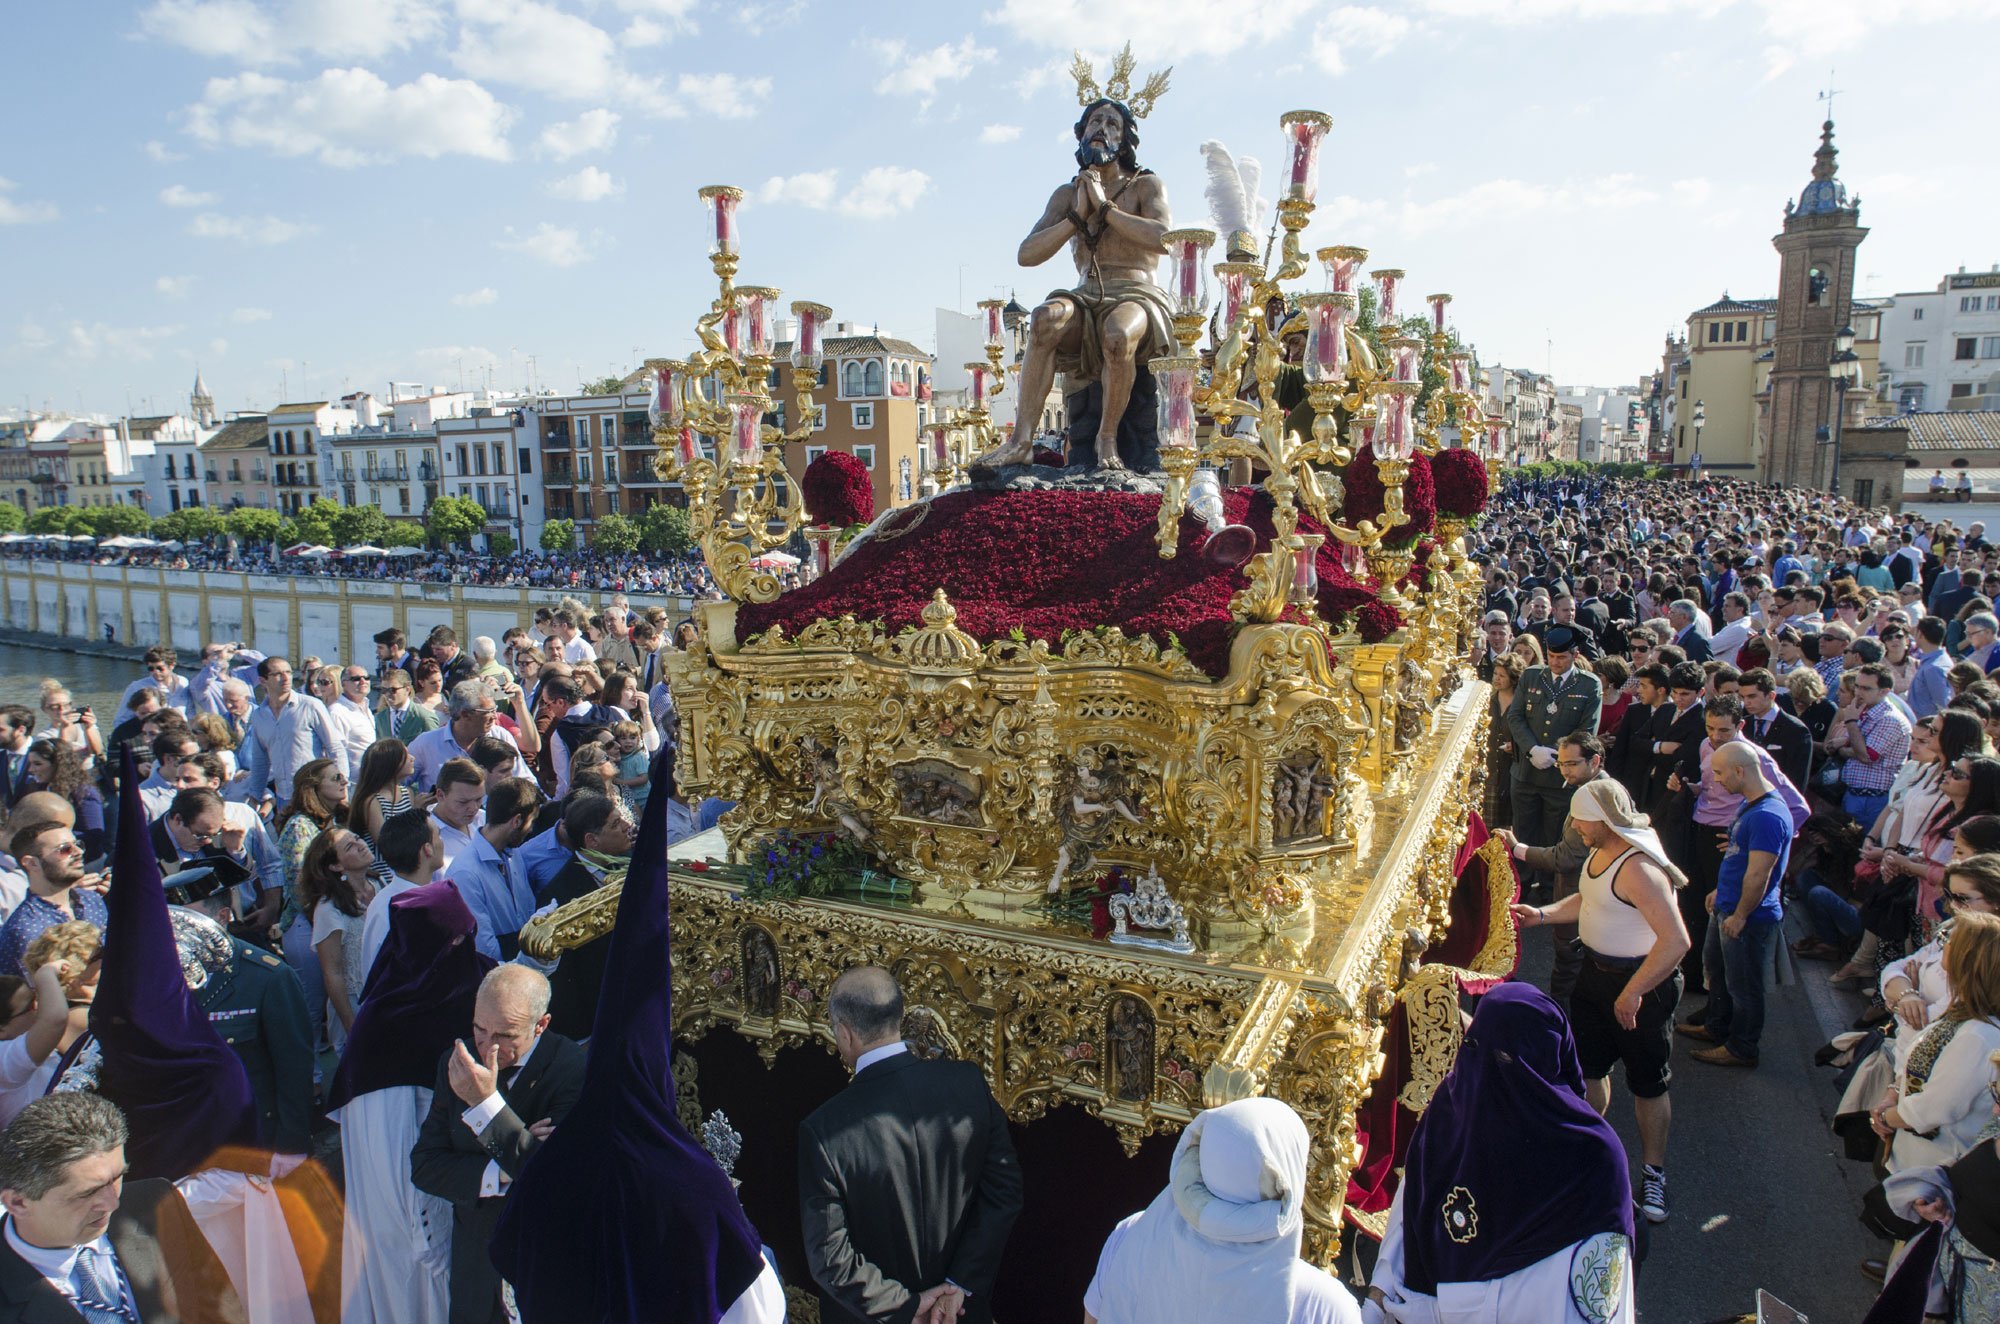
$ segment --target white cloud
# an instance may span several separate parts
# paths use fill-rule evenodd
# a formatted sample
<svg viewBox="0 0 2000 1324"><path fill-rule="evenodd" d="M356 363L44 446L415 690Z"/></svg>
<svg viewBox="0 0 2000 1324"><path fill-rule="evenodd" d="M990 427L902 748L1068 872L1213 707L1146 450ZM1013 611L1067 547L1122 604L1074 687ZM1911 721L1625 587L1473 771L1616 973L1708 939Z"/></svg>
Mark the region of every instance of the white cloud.
<svg viewBox="0 0 2000 1324"><path fill-rule="evenodd" d="M59 211L55 204L46 201L28 202L18 201L9 195L16 186L12 180L0 176L0 225L40 223L58 219Z"/></svg>
<svg viewBox="0 0 2000 1324"><path fill-rule="evenodd" d="M231 314L231 321L240 325L247 325L270 320L273 315L270 310L260 307L246 307L235 308Z"/></svg>
<svg viewBox="0 0 2000 1324"><path fill-rule="evenodd" d="M909 210L928 189L931 179L923 172L907 168L880 166L868 169L857 184L841 197L838 208L841 213L863 219L881 219Z"/></svg>
<svg viewBox="0 0 2000 1324"><path fill-rule="evenodd" d="M1412 26L1407 17L1374 7L1343 6L1326 15L1315 28L1311 41L1312 58L1323 72L1337 76L1347 71L1350 53L1379 59L1407 38Z"/></svg>
<svg viewBox="0 0 2000 1324"><path fill-rule="evenodd" d="M159 276L155 282L155 291L166 297L176 299L184 297L189 291L195 278L191 275Z"/></svg>
<svg viewBox="0 0 2000 1324"><path fill-rule="evenodd" d="M536 0L458 0L459 40L451 58L456 67L472 77L526 88L560 100L615 100L660 117L677 117L685 112L664 89L661 79L636 77L623 65L619 45L611 34L582 17Z"/></svg>
<svg viewBox="0 0 2000 1324"><path fill-rule="evenodd" d="M407 156L431 158L457 154L504 162L512 156L506 136L515 114L476 82L426 73L411 82L393 87L368 69L328 69L314 78L294 83L253 72L209 81L199 102L188 109L189 132L204 142L263 148L283 157L313 155L326 165L345 168Z"/></svg>
<svg viewBox="0 0 2000 1324"><path fill-rule="evenodd" d="M213 360L227 356L229 343L225 338L216 337L209 341L204 352L205 357Z"/></svg>
<svg viewBox="0 0 2000 1324"><path fill-rule="evenodd" d="M1022 132L1021 126L1005 124L988 124L980 131L979 140L985 144L1002 144L1018 140Z"/></svg>
<svg viewBox="0 0 2000 1324"><path fill-rule="evenodd" d="M261 245L277 245L315 232L317 227L309 223L290 222L273 216L254 217L248 216L233 217L214 213L202 213L194 218L186 232L195 237L236 240Z"/></svg>
<svg viewBox="0 0 2000 1324"><path fill-rule="evenodd" d="M741 119L755 116L769 96L773 85L769 77L743 77L726 73L709 74L681 74L675 88L683 104L712 117L723 119Z"/></svg>
<svg viewBox="0 0 2000 1324"><path fill-rule="evenodd" d="M614 143L621 118L616 111L600 108L587 111L573 120L550 124L542 132L537 142L537 150L558 160L608 149Z"/></svg>
<svg viewBox="0 0 2000 1324"><path fill-rule="evenodd" d="M151 160L160 164L170 164L186 159L184 154L173 152L163 143L157 140L150 140L143 144L143 149Z"/></svg>
<svg viewBox="0 0 2000 1324"><path fill-rule="evenodd" d="M756 200L761 203L791 204L821 211L832 206L837 194L838 170L828 170L771 178L757 191Z"/></svg>
<svg viewBox="0 0 2000 1324"><path fill-rule="evenodd" d="M1108 75L1109 58L1130 39L1141 64L1134 80L1140 83L1155 65L1194 56L1227 56L1254 41L1268 41L1288 32L1304 7L1282 0L1004 0L986 16L1027 42L1065 53L1060 68L1067 68L1067 53L1074 47L1099 54L1100 81Z"/></svg>
<svg viewBox="0 0 2000 1324"><path fill-rule="evenodd" d="M594 166L587 166L574 174L549 181L545 186L545 192L555 197L580 202L594 202L623 192L623 187L608 173Z"/></svg>
<svg viewBox="0 0 2000 1324"><path fill-rule="evenodd" d="M979 46L971 35L956 43L946 43L928 50L914 51L902 40L878 40L871 43L878 55L890 65L889 71L874 85L876 93L886 95L914 95L926 98L935 97L941 83L961 81L969 77L976 67L996 58L997 52L990 48Z"/></svg>
<svg viewBox="0 0 2000 1324"><path fill-rule="evenodd" d="M173 184L160 192L160 201L169 207L184 208L211 207L219 201L219 196L213 193L194 191L180 184Z"/></svg>
<svg viewBox="0 0 2000 1324"><path fill-rule="evenodd" d="M451 302L458 307L481 307L491 305L498 301L498 292L491 287L482 287L480 289L452 296Z"/></svg>
<svg viewBox="0 0 2000 1324"><path fill-rule="evenodd" d="M1773 43L1765 50L1767 78L1776 78L1803 60L1817 60L1861 45L1873 31L1963 19L1990 18L1993 11L1987 0L1754 0L1764 15L1763 30Z"/></svg>
<svg viewBox="0 0 2000 1324"><path fill-rule="evenodd" d="M257 3L252 0L158 0L140 14L139 27L146 35L205 56L256 66L291 62L304 55L334 59L374 59L412 48L439 35L443 18L435 0L279 0L275 3Z"/></svg>
<svg viewBox="0 0 2000 1324"><path fill-rule="evenodd" d="M16 348L28 351L37 351L45 349L53 344L53 338L46 328L36 322L30 317L24 316L17 332Z"/></svg>
<svg viewBox="0 0 2000 1324"><path fill-rule="evenodd" d="M1675 202L1685 206L1698 206L1706 203L1713 194L1713 187L1709 180L1698 178L1675 180L1671 186L1671 194Z"/></svg>
<svg viewBox="0 0 2000 1324"><path fill-rule="evenodd" d="M759 3L738 4L732 14L733 21L752 36L759 36L773 29L790 25L798 20L806 11L808 0L764 0Z"/></svg>
<svg viewBox="0 0 2000 1324"><path fill-rule="evenodd" d="M663 25L642 15L632 18L618 40L621 46L630 49L643 48L663 44L671 38L671 31Z"/></svg>
<svg viewBox="0 0 2000 1324"><path fill-rule="evenodd" d="M122 361L150 361L155 355L156 347L182 333L185 328L180 325L136 327L120 327L100 322L87 324L73 320L62 333L60 342L65 353L73 359L90 360L106 357Z"/></svg>
<svg viewBox="0 0 2000 1324"><path fill-rule="evenodd" d="M519 253L559 268L573 267L589 260L594 256L592 243L583 239L576 229L559 227L547 222L541 222L534 232L522 236L509 227L504 238L495 242L498 248Z"/></svg>

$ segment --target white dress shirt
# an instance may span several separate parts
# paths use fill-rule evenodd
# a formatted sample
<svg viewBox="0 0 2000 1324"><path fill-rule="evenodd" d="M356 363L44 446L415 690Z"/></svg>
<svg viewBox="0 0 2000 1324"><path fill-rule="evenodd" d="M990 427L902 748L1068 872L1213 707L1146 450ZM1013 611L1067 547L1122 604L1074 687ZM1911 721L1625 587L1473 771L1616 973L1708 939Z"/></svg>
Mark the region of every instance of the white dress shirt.
<svg viewBox="0 0 2000 1324"><path fill-rule="evenodd" d="M466 1109L460 1120L477 1135L481 1135L508 1105L497 1088L481 1102ZM483 1171L479 1194L482 1199L502 1195L512 1180L494 1160L490 1160ZM526 1053L510 1068L503 1069L502 1075L512 1074L515 1078L524 1069L539 1044L541 1035L538 1034Z"/></svg>
<svg viewBox="0 0 2000 1324"><path fill-rule="evenodd" d="M443 856L437 870L438 875L448 874L454 861L463 853L471 850L474 844L474 834L477 830L478 823L477 818L471 830L462 831L441 818L433 811L429 815L439 831Z"/></svg>
<svg viewBox="0 0 2000 1324"><path fill-rule="evenodd" d="M855 1070L856 1075L875 1063L909 1051L907 1043L900 1040L894 1043L881 1046L864 1052L856 1061Z"/></svg>
<svg viewBox="0 0 2000 1324"><path fill-rule="evenodd" d="M594 646L580 632L576 637L562 644L563 657L566 663L574 666L584 662L596 660L597 654Z"/></svg>
<svg viewBox="0 0 2000 1324"><path fill-rule="evenodd" d="M4 1235L8 1245L22 1260L43 1277L67 1301L73 1303L76 1298L71 1279L81 1246L57 1250L33 1246L19 1236L10 1216L0 1223L0 1234ZM101 1235L87 1245L107 1263L116 1262L115 1252L106 1235ZM128 1298L126 1305L133 1305Z"/></svg>
<svg viewBox="0 0 2000 1324"><path fill-rule="evenodd" d="M345 770L350 780L358 779L362 757L375 739L374 719L367 707L343 696L327 707L335 732L340 739L345 760Z"/></svg>

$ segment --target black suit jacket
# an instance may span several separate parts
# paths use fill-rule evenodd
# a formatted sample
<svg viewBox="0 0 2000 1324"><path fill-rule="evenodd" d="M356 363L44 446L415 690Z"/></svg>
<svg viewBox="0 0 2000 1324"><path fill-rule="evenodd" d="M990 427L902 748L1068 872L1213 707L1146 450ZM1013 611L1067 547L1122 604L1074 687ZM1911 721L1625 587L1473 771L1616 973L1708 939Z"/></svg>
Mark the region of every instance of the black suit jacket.
<svg viewBox="0 0 2000 1324"><path fill-rule="evenodd" d="M1648 791L1648 776L1652 759L1649 729L1655 715L1654 710L1642 704L1635 698L1622 715L1605 760L1605 769L1631 793L1635 805L1643 804Z"/></svg>
<svg viewBox="0 0 2000 1324"><path fill-rule="evenodd" d="M1655 713L1647 729L1645 756L1648 760L1646 799L1640 807L1655 817L1667 809L1673 794L1666 788L1670 776L1678 770L1684 785L1691 786L1699 780L1699 745L1705 737L1705 704L1697 702L1679 717L1670 701ZM1673 754L1652 753L1652 743L1677 743L1679 747Z"/></svg>
<svg viewBox="0 0 2000 1324"><path fill-rule="evenodd" d="M802 1232L809 1268L820 1290L823 1321L912 1321L918 1294L949 1279L969 1292L963 1319L973 1324L991 1320L993 1286L1007 1237L1023 1203L1023 1181L1005 1118L977 1067L958 1061L923 1061L906 1052L872 1064L800 1125L799 1168Z"/></svg>
<svg viewBox="0 0 2000 1324"><path fill-rule="evenodd" d="M410 1156L412 1183L420 1190L450 1200L454 1208L449 1318L453 1324L498 1324L506 1318L500 1299L500 1280L487 1249L506 1197L480 1198L479 1191L487 1163L496 1161L509 1178L517 1177L540 1142L527 1130L530 1123L546 1118L560 1124L575 1104L583 1086L586 1055L582 1047L557 1033L545 1032L515 1080L500 1089L506 1105L482 1133L476 1134L461 1121L467 1108L449 1086L449 1050L440 1061L432 1104Z"/></svg>
<svg viewBox="0 0 2000 1324"><path fill-rule="evenodd" d="M196 1227L177 1191L163 1179L127 1182L107 1235L131 1286L141 1324L247 1324L247 1317L222 1268ZM81 1324L84 1316L0 1237L0 1324Z"/></svg>
<svg viewBox="0 0 2000 1324"><path fill-rule="evenodd" d="M1781 771L1802 793L1810 784L1809 779L1813 750L1812 734L1798 717L1774 707L1769 717L1770 727L1761 738L1756 735L1756 728L1763 719L1746 717L1746 735L1769 752Z"/></svg>
<svg viewBox="0 0 2000 1324"><path fill-rule="evenodd" d="M1701 662L1709 660L1713 656L1710 637L1702 634L1697 628L1691 628L1687 631L1674 637L1670 642L1682 648L1690 662Z"/></svg>
<svg viewBox="0 0 2000 1324"><path fill-rule="evenodd" d="M552 1030L579 1041L590 1037L611 943L608 934L565 953L554 972L550 975ZM575 855L551 878L543 900L564 904L578 899L604 885Z"/></svg>

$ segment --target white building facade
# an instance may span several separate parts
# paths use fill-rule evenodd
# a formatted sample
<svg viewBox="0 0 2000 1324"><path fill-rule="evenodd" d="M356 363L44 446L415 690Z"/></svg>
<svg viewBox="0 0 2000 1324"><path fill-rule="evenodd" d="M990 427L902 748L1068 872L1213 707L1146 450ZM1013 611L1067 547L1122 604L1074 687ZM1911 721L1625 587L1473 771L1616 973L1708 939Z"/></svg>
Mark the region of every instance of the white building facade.
<svg viewBox="0 0 2000 1324"><path fill-rule="evenodd" d="M1888 383L1888 398L1899 412L2000 409L2000 265L1982 274L1961 269L1942 278L1935 290L1897 294L1882 316L1881 366Z"/></svg>

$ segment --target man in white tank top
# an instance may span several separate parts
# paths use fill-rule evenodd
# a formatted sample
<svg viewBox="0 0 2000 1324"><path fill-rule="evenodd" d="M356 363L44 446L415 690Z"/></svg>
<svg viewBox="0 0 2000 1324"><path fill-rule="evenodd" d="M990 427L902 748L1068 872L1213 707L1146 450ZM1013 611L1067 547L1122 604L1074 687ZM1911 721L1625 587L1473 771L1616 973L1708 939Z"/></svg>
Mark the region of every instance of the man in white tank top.
<svg viewBox="0 0 2000 1324"><path fill-rule="evenodd" d="M1609 1110L1611 1069L1622 1060L1634 1099L1643 1163L1639 1205L1647 1220L1657 1223L1668 1217L1663 1163L1672 1113L1668 1094L1674 1011L1683 988L1678 965L1691 944L1673 892L1687 880L1667 856L1647 817L1634 811L1628 791L1612 779L1600 779L1575 788L1569 818L1592 851L1581 863L1578 893L1546 908L1515 904L1513 917L1523 926L1577 923L1584 957L1569 1009L1589 1102L1602 1114Z"/></svg>

